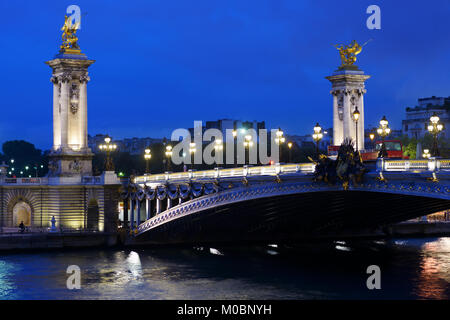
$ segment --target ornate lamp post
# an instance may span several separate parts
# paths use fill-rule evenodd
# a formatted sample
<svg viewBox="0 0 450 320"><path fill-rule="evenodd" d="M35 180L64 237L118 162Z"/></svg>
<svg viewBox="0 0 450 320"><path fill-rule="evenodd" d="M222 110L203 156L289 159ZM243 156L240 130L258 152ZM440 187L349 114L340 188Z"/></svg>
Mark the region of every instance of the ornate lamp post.
<svg viewBox="0 0 450 320"><path fill-rule="evenodd" d="M289 163L290 163L292 162L291 157L291 151L293 144L292 142L288 142L287 146L288 144L289 154Z"/></svg>
<svg viewBox="0 0 450 320"><path fill-rule="evenodd" d="M148 147L146 147L144 151L144 158L146 162L146 173L149 174L150 172L149 166L149 162L151 158L151 149Z"/></svg>
<svg viewBox="0 0 450 320"><path fill-rule="evenodd" d="M250 135L246 135L243 143L244 147L247 151L246 154L248 153L248 161L250 164L250 160L249 158L250 156L249 151L250 153L250 149L253 145L254 144L252 140L252 136ZM246 162L247 157L245 154L245 159L244 163L247 164L247 160Z"/></svg>
<svg viewBox="0 0 450 320"><path fill-rule="evenodd" d="M171 165L172 151L172 147L171 145L167 145L165 149L166 149L165 154L165 155L167 158L167 171L170 171Z"/></svg>
<svg viewBox="0 0 450 320"><path fill-rule="evenodd" d="M112 171L114 170L114 166L110 155L111 152L116 150L117 146L116 144L112 143L111 142L111 138L107 135L104 139L105 143L99 145L99 149L106 152L106 163L105 170L108 171Z"/></svg>
<svg viewBox="0 0 450 320"><path fill-rule="evenodd" d="M276 133L276 136L275 141L278 145L279 149L279 162L282 162L282 152L281 143L282 145L285 141L285 139L283 131L279 128Z"/></svg>
<svg viewBox="0 0 450 320"><path fill-rule="evenodd" d="M438 147L437 138L438 134L443 130L443 126L444 125L439 122L440 119L435 112L430 118L430 123L427 128L429 132L433 135L433 145L431 151L431 155L434 157L438 157L440 154Z"/></svg>
<svg viewBox="0 0 450 320"><path fill-rule="evenodd" d="M423 152L422 157L425 159L429 159L431 157L431 153L430 155L429 149L424 149Z"/></svg>
<svg viewBox="0 0 450 320"><path fill-rule="evenodd" d="M320 141L323 137L322 129L318 123L315 124L317 125L313 128L314 132L312 136L314 141L316 142L316 149L317 157L319 157L319 143Z"/></svg>
<svg viewBox="0 0 450 320"><path fill-rule="evenodd" d="M388 156L384 140L385 140L385 137L389 135L391 131L391 130L388 126L388 121L384 115L383 118L379 121L380 125L378 129L377 127L377 131L378 135L382 138L382 144L378 155L379 159L380 157L383 158Z"/></svg>
<svg viewBox="0 0 450 320"><path fill-rule="evenodd" d="M191 169L194 169L194 155L196 151L196 146L195 142L191 142L190 145L189 152L191 156Z"/></svg>
<svg viewBox="0 0 450 320"><path fill-rule="evenodd" d="M356 151L358 151L358 122L360 115L360 113L356 105L354 112L353 113L353 119L355 122L355 126L356 144Z"/></svg>

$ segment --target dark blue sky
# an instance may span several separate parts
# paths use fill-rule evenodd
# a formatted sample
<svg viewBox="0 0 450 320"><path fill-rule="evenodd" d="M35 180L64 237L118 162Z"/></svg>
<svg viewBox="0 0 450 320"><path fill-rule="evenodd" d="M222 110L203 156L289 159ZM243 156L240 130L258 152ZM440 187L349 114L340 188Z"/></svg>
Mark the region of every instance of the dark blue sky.
<svg viewBox="0 0 450 320"><path fill-rule="evenodd" d="M44 149L50 148L52 141L52 100L51 69L43 62L53 58L58 50L66 6L78 4L83 12L82 28L78 33L79 43L83 52L96 62L90 69L91 81L88 87L88 114L90 135L107 132L115 138L148 136L153 137L170 136L173 129L193 127L193 120L212 120L223 118L266 121L269 128L281 126L287 134L308 134L317 121L326 128L332 124L332 100L329 81L323 78L329 75L340 65L339 55L333 44L357 40L361 42L374 38L358 57L357 65L372 77L366 84L367 92L365 100L366 124L375 124L385 113L394 128L399 128L405 107L415 105L419 96L450 96L450 0L418 1L370 1L300 0L282 1L208 0L76 1L48 1L0 0L0 54L2 62L0 85L2 112L0 118L0 143L12 139L25 139ZM365 9L372 4L381 6L382 30L367 30Z"/></svg>

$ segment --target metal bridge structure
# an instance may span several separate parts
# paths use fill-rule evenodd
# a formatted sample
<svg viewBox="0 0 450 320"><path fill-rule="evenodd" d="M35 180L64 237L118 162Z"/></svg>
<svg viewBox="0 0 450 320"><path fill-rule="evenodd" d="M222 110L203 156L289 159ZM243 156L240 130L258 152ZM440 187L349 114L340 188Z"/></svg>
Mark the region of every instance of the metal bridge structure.
<svg viewBox="0 0 450 320"><path fill-rule="evenodd" d="M345 186L341 183L332 184L314 181L315 164L278 164L267 166L245 167L146 175L135 177L128 185L123 187L121 194L126 209L124 219L128 222L137 241L156 244L251 242L281 242L297 241L307 238L370 230L444 210L450 209L450 159L398 160L378 159L375 168L364 175L363 181Z"/></svg>

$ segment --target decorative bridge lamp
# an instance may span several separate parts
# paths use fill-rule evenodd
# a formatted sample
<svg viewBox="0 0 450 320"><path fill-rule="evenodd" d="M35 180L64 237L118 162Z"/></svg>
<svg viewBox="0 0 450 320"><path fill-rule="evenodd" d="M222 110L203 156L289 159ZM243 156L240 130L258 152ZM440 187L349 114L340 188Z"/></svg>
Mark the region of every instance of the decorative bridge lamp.
<svg viewBox="0 0 450 320"><path fill-rule="evenodd" d="M317 157L319 157L319 143L320 141L323 137L322 129L318 123L316 123L316 126L312 129L314 130L314 134L312 135L313 139L316 143L316 149Z"/></svg>
<svg viewBox="0 0 450 320"><path fill-rule="evenodd" d="M194 169L194 155L196 151L196 146L195 142L192 142L190 143L189 152L191 156L191 169Z"/></svg>
<svg viewBox="0 0 450 320"><path fill-rule="evenodd" d="M276 133L276 135L275 142L277 143L279 150L279 162L282 162L282 151L281 144L285 142L285 137L282 135L284 135L283 131L279 128Z"/></svg>
<svg viewBox="0 0 450 320"><path fill-rule="evenodd" d="M291 157L291 151L293 144L292 142L288 142L287 146L288 144L289 154L289 163L290 163L292 162Z"/></svg>
<svg viewBox="0 0 450 320"><path fill-rule="evenodd" d="M429 159L431 157L431 153L430 155L429 149L424 149L423 152L422 157L425 159Z"/></svg>
<svg viewBox="0 0 450 320"><path fill-rule="evenodd" d="M374 148L374 145L375 133L371 132L369 133L369 137L371 141L372 148Z"/></svg>
<svg viewBox="0 0 450 320"><path fill-rule="evenodd" d="M248 134L248 135L245 136L245 139L243 143L244 147L248 152L246 152L245 155L244 163L246 164L247 160L246 162L247 157L246 154L248 153L248 161L250 164L250 149L253 145L254 144L252 140L252 136Z"/></svg>
<svg viewBox="0 0 450 320"><path fill-rule="evenodd" d="M356 105L354 112L353 113L353 119L355 122L355 128L356 146L356 151L358 151L358 122L360 115L360 113Z"/></svg>
<svg viewBox="0 0 450 320"><path fill-rule="evenodd" d="M146 173L149 174L150 172L149 165L149 161L151 158L151 149L148 147L146 147L144 151L144 158L146 162Z"/></svg>
<svg viewBox="0 0 450 320"><path fill-rule="evenodd" d="M377 131L378 135L382 138L382 143L378 156L380 158L384 158L388 156L388 155L385 144L385 137L389 135L391 131L391 130L388 126L388 121L384 115L383 117L380 121L380 125L378 129L377 127Z"/></svg>
<svg viewBox="0 0 450 320"><path fill-rule="evenodd" d="M99 149L106 152L106 171L114 171L114 167L110 154L111 152L116 150L117 149L117 145L113 143L111 143L111 138L107 135L104 139L105 143L99 145Z"/></svg>
<svg viewBox="0 0 450 320"><path fill-rule="evenodd" d="M440 119L436 113L432 113L434 114L430 117L430 123L427 128L429 132L433 135L433 145L431 151L431 155L434 157L438 157L440 154L438 147L437 137L439 133L444 129L443 124L439 122Z"/></svg>
<svg viewBox="0 0 450 320"><path fill-rule="evenodd" d="M166 148L165 155L167 158L167 171L170 171L171 165L172 151L172 147L171 145L167 145Z"/></svg>

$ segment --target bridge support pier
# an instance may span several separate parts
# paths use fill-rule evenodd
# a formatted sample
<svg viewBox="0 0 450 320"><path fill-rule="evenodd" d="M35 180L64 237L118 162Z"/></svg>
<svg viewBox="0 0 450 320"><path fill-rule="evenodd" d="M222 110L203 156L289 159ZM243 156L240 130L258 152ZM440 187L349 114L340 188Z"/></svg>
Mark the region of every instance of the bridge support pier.
<svg viewBox="0 0 450 320"><path fill-rule="evenodd" d="M134 200L131 199L130 201L131 201L130 218L130 228L133 229L134 229L134 210L135 204Z"/></svg>
<svg viewBox="0 0 450 320"><path fill-rule="evenodd" d="M139 226L141 222L140 219L141 221L141 209L140 211L141 207L141 201L138 199L136 199L137 215L136 219L137 223L137 226Z"/></svg>
<svg viewBox="0 0 450 320"><path fill-rule="evenodd" d="M161 201L160 199L156 199L156 215L160 213L161 211Z"/></svg>
<svg viewBox="0 0 450 320"><path fill-rule="evenodd" d="M168 196L167 201L167 210L171 208L172 206L172 201Z"/></svg>
<svg viewBox="0 0 450 320"><path fill-rule="evenodd" d="M146 218L147 220L151 218L151 201L150 199L146 199Z"/></svg>

